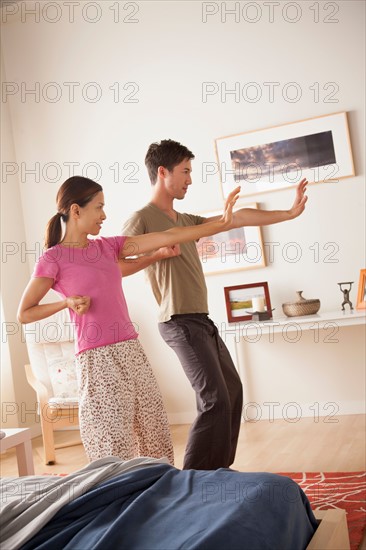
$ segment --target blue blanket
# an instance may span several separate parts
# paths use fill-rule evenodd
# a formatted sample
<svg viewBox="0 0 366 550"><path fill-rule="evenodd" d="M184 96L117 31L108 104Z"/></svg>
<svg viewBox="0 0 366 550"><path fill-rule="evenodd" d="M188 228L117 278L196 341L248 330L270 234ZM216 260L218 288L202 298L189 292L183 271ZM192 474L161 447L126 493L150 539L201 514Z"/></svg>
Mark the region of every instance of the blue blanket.
<svg viewBox="0 0 366 550"><path fill-rule="evenodd" d="M21 547L25 550L35 549L40 550L77 549L82 550L173 550L181 549L201 550L304 550L315 531L317 523L307 498L299 486L289 478L267 473L241 473L223 469L213 471L179 470L166 464L159 464L119 475L92 488L86 493L64 506L29 542Z"/></svg>

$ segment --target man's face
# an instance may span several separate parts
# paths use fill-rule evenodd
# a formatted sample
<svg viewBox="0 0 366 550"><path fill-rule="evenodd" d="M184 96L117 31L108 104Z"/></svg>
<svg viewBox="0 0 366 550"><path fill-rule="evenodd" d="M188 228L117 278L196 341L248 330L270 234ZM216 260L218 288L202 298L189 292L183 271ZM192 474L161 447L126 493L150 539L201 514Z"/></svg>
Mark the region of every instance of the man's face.
<svg viewBox="0 0 366 550"><path fill-rule="evenodd" d="M184 198L188 189L188 186L192 184L191 174L192 170L191 164L191 160L186 159L174 167L172 171L166 170L164 181L166 190L172 198L180 200Z"/></svg>

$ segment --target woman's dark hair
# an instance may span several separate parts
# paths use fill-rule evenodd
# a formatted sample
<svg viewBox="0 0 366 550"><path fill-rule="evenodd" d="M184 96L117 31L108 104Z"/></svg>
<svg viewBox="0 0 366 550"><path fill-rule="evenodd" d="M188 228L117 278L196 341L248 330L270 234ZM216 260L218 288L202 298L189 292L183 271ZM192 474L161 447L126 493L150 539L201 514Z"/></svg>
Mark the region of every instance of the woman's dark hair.
<svg viewBox="0 0 366 550"><path fill-rule="evenodd" d="M145 158L145 164L149 174L150 180L152 185L156 184L158 169L160 165L166 168L170 171L184 160L189 160L195 158L192 152L186 147L178 142L168 139L150 145Z"/></svg>
<svg viewBox="0 0 366 550"><path fill-rule="evenodd" d="M49 221L46 229L45 240L45 246L47 249L61 242L62 235L61 219L66 223L69 218L70 208L73 203L83 207L93 199L95 195L103 190L101 185L90 179L80 176L74 176L67 179L61 186L58 191L56 199L57 207L57 214L52 217Z"/></svg>

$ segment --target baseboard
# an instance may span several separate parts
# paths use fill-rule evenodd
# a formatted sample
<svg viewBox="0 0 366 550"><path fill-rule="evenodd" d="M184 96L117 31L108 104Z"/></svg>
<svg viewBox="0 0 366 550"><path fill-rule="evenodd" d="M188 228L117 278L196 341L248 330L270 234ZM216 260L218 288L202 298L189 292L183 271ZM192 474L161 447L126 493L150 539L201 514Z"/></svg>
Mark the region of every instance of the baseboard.
<svg viewBox="0 0 366 550"><path fill-rule="evenodd" d="M299 421L303 418L313 418L316 423L321 417L323 422L333 423L337 422L337 416L344 416L356 414L366 414L365 402L346 401L337 403L329 402L320 403L281 403L277 402L265 403L246 403L243 407L242 422L246 421L255 422L261 420L275 420L282 419L294 423ZM196 411L184 411L182 412L167 413L169 425L192 424L196 417ZM18 426L21 427L30 427L32 438L42 435L40 424L35 424L31 426ZM69 428L63 428L55 431L78 430L78 426L73 426Z"/></svg>
<svg viewBox="0 0 366 550"><path fill-rule="evenodd" d="M196 413L195 411L191 411L189 412L167 413L168 417L169 424L171 425L188 424L192 424L196 417Z"/></svg>
<svg viewBox="0 0 366 550"><path fill-rule="evenodd" d="M254 402L244 403L242 417L243 422L247 421L254 422L261 420L274 420L283 419L291 423L295 423L301 420L301 418L313 418L315 422L319 422L321 417L323 422L332 423L338 422L337 417L342 416L364 414L366 413L366 406L365 401L317 402L302 403L294 402L273 402L260 403ZM196 411L187 411L183 412L168 413L169 425L180 424L192 424L196 417Z"/></svg>
<svg viewBox="0 0 366 550"><path fill-rule="evenodd" d="M257 402L244 403L242 417L244 421L255 422L261 420L273 420L282 419L294 424L302 419L300 418L313 418L315 422L319 422L320 417L323 422L332 423L338 422L336 416L341 416L365 414L366 410L365 401L329 401L325 402L318 402L300 403L295 401L291 402L285 402L275 401L259 403Z"/></svg>

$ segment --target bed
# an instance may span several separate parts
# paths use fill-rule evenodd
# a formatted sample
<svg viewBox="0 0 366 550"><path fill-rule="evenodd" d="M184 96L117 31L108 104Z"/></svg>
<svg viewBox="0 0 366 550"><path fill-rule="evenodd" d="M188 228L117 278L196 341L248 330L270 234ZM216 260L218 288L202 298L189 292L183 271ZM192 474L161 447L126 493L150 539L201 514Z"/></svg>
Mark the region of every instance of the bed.
<svg viewBox="0 0 366 550"><path fill-rule="evenodd" d="M349 547L345 517L339 514L318 519L314 516L307 498L299 486L289 478L269 473L243 473L225 469L213 471L179 470L171 466L163 459L138 458L125 462L113 456L95 461L69 476L32 476L20 478L6 478L1 481L1 548L5 550L29 549L46 550L52 549L107 550L174 550L178 549L223 550L320 550Z"/></svg>

